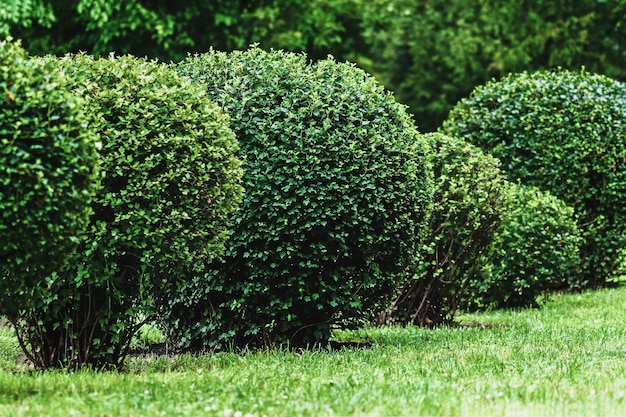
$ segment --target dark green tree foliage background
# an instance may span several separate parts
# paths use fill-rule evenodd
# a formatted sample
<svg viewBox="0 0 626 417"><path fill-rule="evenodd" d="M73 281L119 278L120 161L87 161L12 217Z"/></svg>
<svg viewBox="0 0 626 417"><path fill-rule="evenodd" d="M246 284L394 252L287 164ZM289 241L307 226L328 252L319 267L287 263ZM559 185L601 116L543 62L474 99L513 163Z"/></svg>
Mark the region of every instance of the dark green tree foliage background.
<svg viewBox="0 0 626 417"><path fill-rule="evenodd" d="M82 51L104 56L112 51L159 58L166 61L183 59L189 52L207 51L210 46L222 50L241 49L256 41L267 47L278 47L290 50L307 51L310 55L325 58L330 50L341 55L349 55L352 43L342 36L349 27L352 33L358 33L358 21L352 1L338 0L323 1L313 0L254 0L250 1L232 0L53 0L7 0L5 13L0 14L0 35L9 33L24 39L25 46L34 54L75 52Z"/></svg>
<svg viewBox="0 0 626 417"><path fill-rule="evenodd" d="M178 61L191 52L206 52L210 47L226 51L244 48L257 41L262 49L275 48L305 52L315 60L331 54L339 61L350 60L376 76L386 87L395 92L399 101L408 104L421 131L436 130L454 103L469 94L473 87L508 73L562 66L571 69L585 68L621 80L626 79L626 54L623 43L626 38L626 0L583 0L567 2L559 0L429 0L188 0L183 2L176 0L4 0L0 10L0 36L10 34L21 39L32 54L76 52L81 50L98 55L106 55L111 51Z"/></svg>
<svg viewBox="0 0 626 417"><path fill-rule="evenodd" d="M592 0L570 1L548 0L489 0L477 1L455 0L375 0L364 2L362 26L373 57L375 69L387 87L396 92L399 101L409 105L415 114L418 125L423 130L434 130L439 126L453 104L470 93L473 87L512 72L559 67L575 69L585 66L592 72L599 72L618 79L626 78L626 56L622 39L626 39L626 2L622 0Z"/></svg>

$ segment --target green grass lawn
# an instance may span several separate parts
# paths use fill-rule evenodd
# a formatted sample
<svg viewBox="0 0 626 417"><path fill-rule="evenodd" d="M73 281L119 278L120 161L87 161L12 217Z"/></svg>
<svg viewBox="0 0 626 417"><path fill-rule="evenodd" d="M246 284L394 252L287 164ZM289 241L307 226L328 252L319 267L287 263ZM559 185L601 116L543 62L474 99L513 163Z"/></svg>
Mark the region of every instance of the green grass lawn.
<svg viewBox="0 0 626 417"><path fill-rule="evenodd" d="M432 330L416 328L380 328L336 335L341 340L366 338L373 342L372 347L345 349L338 352L325 351L252 353L132 357L125 372L33 372L20 362L20 352L12 335L6 331L0 335L0 416L247 416L419 415L466 416L626 416L626 287L581 294L554 296L544 308L532 310L464 315L458 318L465 326Z"/></svg>

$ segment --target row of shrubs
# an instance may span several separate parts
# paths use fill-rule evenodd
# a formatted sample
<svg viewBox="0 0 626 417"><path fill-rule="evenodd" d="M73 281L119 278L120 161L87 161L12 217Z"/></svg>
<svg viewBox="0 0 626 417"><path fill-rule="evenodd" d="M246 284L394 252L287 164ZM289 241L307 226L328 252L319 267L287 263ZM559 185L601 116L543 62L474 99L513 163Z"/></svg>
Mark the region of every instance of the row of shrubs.
<svg viewBox="0 0 626 417"><path fill-rule="evenodd" d="M560 70L513 74L479 87L454 107L441 128L434 147L435 206L417 274L404 284L390 310L382 315L382 322L426 324L449 322L457 309L536 306L538 296L557 290L576 290L602 287L618 277L626 243L626 142L626 86L612 79L582 70L576 72ZM457 141L451 147L446 141Z"/></svg>
<svg viewBox="0 0 626 417"><path fill-rule="evenodd" d="M0 42L0 127L2 180L0 191L0 277L3 281L0 310L14 325L25 353L39 367L122 367L132 337L145 322L160 323L170 342L181 348L217 349L311 345L329 340L333 328L375 323L434 324L450 322L458 309L529 306L550 290L602 286L616 268L623 239L620 195L625 195L623 143L626 110L622 85L592 73L557 71L515 75L483 87L454 109L439 133L421 135L404 108L370 76L354 66L328 59L311 64L305 55L255 49L228 53L209 51L172 66L129 56L98 59L82 54L59 57L29 57L18 42Z"/></svg>

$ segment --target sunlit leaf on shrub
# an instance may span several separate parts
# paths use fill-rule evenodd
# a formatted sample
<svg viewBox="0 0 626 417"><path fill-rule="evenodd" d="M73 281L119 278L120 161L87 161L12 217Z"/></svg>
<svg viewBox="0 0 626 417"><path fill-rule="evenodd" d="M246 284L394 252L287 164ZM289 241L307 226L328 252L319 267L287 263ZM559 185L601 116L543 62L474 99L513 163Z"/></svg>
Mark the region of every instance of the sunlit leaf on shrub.
<svg viewBox="0 0 626 417"><path fill-rule="evenodd" d="M96 187L97 159L94 144L97 137L95 132L87 127L87 118L83 111L84 103L82 99L72 94L66 80L58 72L30 58L17 42L3 39L0 43L0 277L2 284L0 295L0 313L14 318L19 309L34 307L36 287L42 284L46 275L68 262L76 262L76 257L70 259L79 237L88 225L91 201Z"/></svg>

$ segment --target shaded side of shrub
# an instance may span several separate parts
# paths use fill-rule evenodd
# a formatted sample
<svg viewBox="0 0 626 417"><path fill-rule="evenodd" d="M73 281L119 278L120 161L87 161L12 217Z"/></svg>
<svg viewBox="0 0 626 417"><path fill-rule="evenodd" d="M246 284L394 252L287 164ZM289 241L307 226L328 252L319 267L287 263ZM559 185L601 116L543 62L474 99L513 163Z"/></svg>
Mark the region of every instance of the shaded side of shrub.
<svg viewBox="0 0 626 417"><path fill-rule="evenodd" d="M472 301L473 306L484 308L508 308L536 306L538 297L557 289L567 288L573 281L577 280L581 269L579 250L582 240L573 209L561 200L546 192L542 192L535 187L529 187L511 184L510 194L513 206L497 230L486 254L485 266L472 282L476 296Z"/></svg>
<svg viewBox="0 0 626 417"><path fill-rule="evenodd" d="M210 96L228 112L246 160L244 182L247 191L242 206L235 216L235 224L223 266L215 264L206 277L189 284L187 291L205 294L205 301L188 311L183 303L174 316L197 324L188 331L189 343L220 347L232 345L270 347L288 343L296 347L328 340L331 324L352 322L374 316L393 294L413 261L426 226L432 187L427 147L404 108L370 76L351 65L338 63L330 59L309 66L306 56L252 48L247 51L228 54L213 52L189 58L177 67L180 73L206 88Z"/></svg>
<svg viewBox="0 0 626 417"><path fill-rule="evenodd" d="M499 224L510 204L506 190L508 183L500 169L499 161L467 142L437 133L425 135L434 151L433 164L435 190L433 200L433 211L429 224L429 233L423 245L419 262L414 273L404 284L388 312L381 317L381 322L424 325L433 325L452 321L457 305L472 296L469 283L481 269L480 257L484 249L490 244L494 230Z"/></svg>
<svg viewBox="0 0 626 417"><path fill-rule="evenodd" d="M626 245L626 207L623 203L626 190L626 97L624 85L607 77L582 71L555 70L532 73L513 74L475 89L471 96L457 104L444 124L444 130L450 134L462 136L485 149L501 160L504 168L511 178L547 191L574 207L585 241L581 249L584 269L580 280L571 283L574 287L601 286L610 278L617 265L619 250Z"/></svg>

